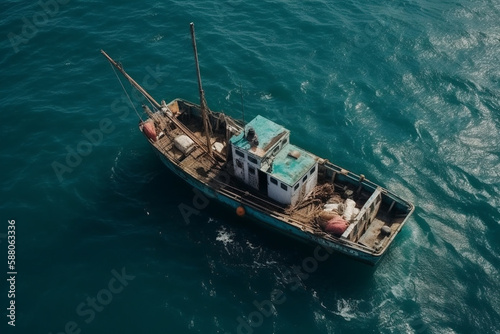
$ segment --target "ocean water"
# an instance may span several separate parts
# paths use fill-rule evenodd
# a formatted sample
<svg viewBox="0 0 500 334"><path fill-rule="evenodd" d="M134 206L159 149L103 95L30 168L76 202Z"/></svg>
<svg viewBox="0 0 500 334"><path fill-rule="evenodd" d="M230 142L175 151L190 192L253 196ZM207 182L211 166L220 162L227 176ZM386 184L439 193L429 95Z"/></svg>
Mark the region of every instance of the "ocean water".
<svg viewBox="0 0 500 334"><path fill-rule="evenodd" d="M375 1L271 0L255 2L238 0L113 2L50 0L31 3L11 0L0 3L1 143L0 257L4 265L0 299L2 333L489 333L500 334L500 28L500 6L497 0L468 1L388 0ZM99 51L103 48L158 100L180 97L197 102L197 84L188 25L192 20L196 25L198 49L205 93L211 110L222 110L235 117L242 116L242 97L246 121L260 114L292 130L292 142L388 188L416 204L415 212L379 265L373 268L335 254L313 261L315 250L254 225L215 203L205 202L161 164L137 129L138 117L127 101L112 69ZM15 227L15 266L8 268L8 226ZM9 325L10 302L15 301L15 326ZM186 219L179 207L197 208ZM132 93L131 97L139 111L142 100ZM15 269L15 285L7 280Z"/></svg>

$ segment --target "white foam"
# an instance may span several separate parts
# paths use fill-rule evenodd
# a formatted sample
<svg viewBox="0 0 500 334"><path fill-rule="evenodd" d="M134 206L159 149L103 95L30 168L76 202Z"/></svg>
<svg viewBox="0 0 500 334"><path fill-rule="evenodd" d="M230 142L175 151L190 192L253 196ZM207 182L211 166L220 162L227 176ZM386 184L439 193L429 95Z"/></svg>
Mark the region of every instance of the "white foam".
<svg viewBox="0 0 500 334"><path fill-rule="evenodd" d="M233 243L234 242L233 238L234 234L229 231L227 231L225 227L221 227L217 232L216 241L218 241L224 244L225 249L229 254L228 245Z"/></svg>
<svg viewBox="0 0 500 334"><path fill-rule="evenodd" d="M357 306L357 302L349 300L347 300L341 299L337 301L337 309L338 311L334 313L340 316L346 320L346 321L350 321L354 318L356 318L356 314L355 314Z"/></svg>

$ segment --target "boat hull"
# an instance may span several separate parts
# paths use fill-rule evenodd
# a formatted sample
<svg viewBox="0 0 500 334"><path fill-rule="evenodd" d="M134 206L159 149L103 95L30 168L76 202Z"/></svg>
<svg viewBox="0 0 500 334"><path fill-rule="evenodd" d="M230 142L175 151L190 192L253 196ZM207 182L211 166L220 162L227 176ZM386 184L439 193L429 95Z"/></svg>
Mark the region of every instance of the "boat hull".
<svg viewBox="0 0 500 334"><path fill-rule="evenodd" d="M327 251L340 253L370 265L374 265L378 263L384 253L371 253L356 248L355 244L344 243L340 241L328 240L320 236L317 236L298 227L292 225L283 220L268 214L250 204L234 199L211 187L187 173L164 155L153 145L152 146L156 154L167 168L171 170L176 175L198 190L207 197L216 201L236 211L238 207L244 207L245 216L257 222L264 227L269 228L287 236L309 244L319 246L326 249Z"/></svg>

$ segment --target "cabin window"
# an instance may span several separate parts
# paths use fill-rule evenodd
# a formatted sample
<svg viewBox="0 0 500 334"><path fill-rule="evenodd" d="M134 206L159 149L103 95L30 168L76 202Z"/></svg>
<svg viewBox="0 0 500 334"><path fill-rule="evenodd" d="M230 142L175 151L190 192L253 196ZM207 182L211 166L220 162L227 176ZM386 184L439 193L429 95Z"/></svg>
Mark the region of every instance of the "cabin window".
<svg viewBox="0 0 500 334"><path fill-rule="evenodd" d="M275 179L271 177L270 179L271 183L275 184L276 186L278 183L279 182Z"/></svg>
<svg viewBox="0 0 500 334"><path fill-rule="evenodd" d="M248 170L250 174L255 174L255 168L251 167L248 167Z"/></svg>
<svg viewBox="0 0 500 334"><path fill-rule="evenodd" d="M273 150L273 154L275 154L279 151L280 147L280 145L276 146L277 147Z"/></svg>
<svg viewBox="0 0 500 334"><path fill-rule="evenodd" d="M236 155L237 155L243 158L245 157L244 153L240 152L242 151L236 150L235 151Z"/></svg>
<svg viewBox="0 0 500 334"><path fill-rule="evenodd" d="M311 169L310 174L311 175L315 172L316 168L316 166L315 166Z"/></svg>
<svg viewBox="0 0 500 334"><path fill-rule="evenodd" d="M304 182L306 182L308 176L306 174L302 180Z"/></svg>
<svg viewBox="0 0 500 334"><path fill-rule="evenodd" d="M248 161L249 161L254 164L258 164L258 161L254 158L250 156L248 156Z"/></svg>
<svg viewBox="0 0 500 334"><path fill-rule="evenodd" d="M287 185L286 185L282 183L281 184L281 188L286 191L287 191L288 188Z"/></svg>
<svg viewBox="0 0 500 334"><path fill-rule="evenodd" d="M284 146L288 141L288 139L286 138L282 141L283 143Z"/></svg>
<svg viewBox="0 0 500 334"><path fill-rule="evenodd" d="M301 184L297 183L294 188L294 192L295 191L299 188L299 185Z"/></svg>

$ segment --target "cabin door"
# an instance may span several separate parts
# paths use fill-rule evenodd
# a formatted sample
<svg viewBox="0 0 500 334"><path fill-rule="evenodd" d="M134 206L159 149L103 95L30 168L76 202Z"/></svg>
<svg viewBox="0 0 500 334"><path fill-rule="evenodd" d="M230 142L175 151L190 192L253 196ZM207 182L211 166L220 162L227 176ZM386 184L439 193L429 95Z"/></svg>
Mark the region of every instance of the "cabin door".
<svg viewBox="0 0 500 334"><path fill-rule="evenodd" d="M260 170L258 170L259 184L259 191L266 195L267 197L268 193L268 187L267 174Z"/></svg>
<svg viewBox="0 0 500 334"><path fill-rule="evenodd" d="M305 185L304 183L300 189L300 192L299 197L297 202L301 202L304 198L306 194L307 182Z"/></svg>
<svg viewBox="0 0 500 334"><path fill-rule="evenodd" d="M244 181L245 181L244 168L244 163L242 159L235 159L234 172L235 176Z"/></svg>

